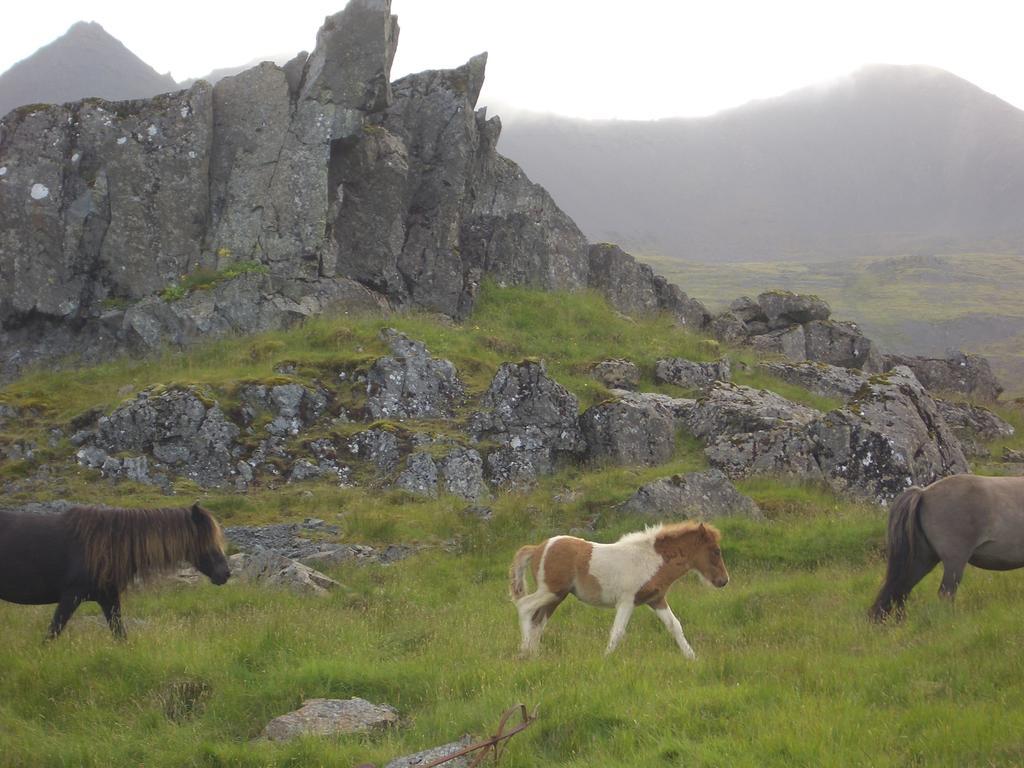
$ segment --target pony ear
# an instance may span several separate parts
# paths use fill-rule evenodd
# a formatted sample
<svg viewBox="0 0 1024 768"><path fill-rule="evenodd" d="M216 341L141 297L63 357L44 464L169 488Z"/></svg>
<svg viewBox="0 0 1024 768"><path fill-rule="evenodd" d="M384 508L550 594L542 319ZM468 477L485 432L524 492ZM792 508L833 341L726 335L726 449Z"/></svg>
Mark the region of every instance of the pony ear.
<svg viewBox="0 0 1024 768"><path fill-rule="evenodd" d="M710 538L710 534L705 525L704 522L701 522L698 529L700 533L702 539L706 540Z"/></svg>
<svg viewBox="0 0 1024 768"><path fill-rule="evenodd" d="M207 514L197 502L191 506L191 517L193 522L198 526L202 526L206 524L207 520Z"/></svg>

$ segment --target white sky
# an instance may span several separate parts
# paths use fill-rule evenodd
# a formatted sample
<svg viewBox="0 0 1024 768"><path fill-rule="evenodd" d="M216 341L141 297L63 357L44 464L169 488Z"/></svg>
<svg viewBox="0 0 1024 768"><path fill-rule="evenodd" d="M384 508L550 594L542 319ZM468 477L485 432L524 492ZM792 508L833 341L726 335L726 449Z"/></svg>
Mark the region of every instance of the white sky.
<svg viewBox="0 0 1024 768"><path fill-rule="evenodd" d="M1024 47L1021 43L1024 4L1011 0L842 0L616 0L392 0L402 31L393 77L424 69L455 66L483 50L490 52L482 105L491 100L518 107L582 117L647 118L702 115L846 74L867 63L925 64L944 68L1024 109ZM344 7L345 0L298 0L272 5L185 0L163 6L118 0L48 0L29 3L7 0L1 16L0 73L58 36L77 20L96 21L150 65L180 80L260 57L311 49L323 17Z"/></svg>

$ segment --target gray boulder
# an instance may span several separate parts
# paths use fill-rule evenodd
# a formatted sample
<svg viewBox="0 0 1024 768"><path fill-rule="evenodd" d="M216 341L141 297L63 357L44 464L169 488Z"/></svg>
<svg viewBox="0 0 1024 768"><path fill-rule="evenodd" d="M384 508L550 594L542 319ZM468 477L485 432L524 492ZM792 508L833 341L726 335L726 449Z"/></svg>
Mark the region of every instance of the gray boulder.
<svg viewBox="0 0 1024 768"><path fill-rule="evenodd" d="M911 485L925 486L946 475L968 472L969 467L958 440L942 417L937 405L907 367L897 367L888 373L872 377L845 408L830 412L811 425L808 432L815 444L815 457L822 472L836 489L853 491L884 502Z"/></svg>
<svg viewBox="0 0 1024 768"><path fill-rule="evenodd" d="M720 517L737 516L763 520L763 513L753 500L739 492L724 473L716 469L657 479L639 488L636 493L620 506L623 511L669 520L686 518L708 520Z"/></svg>
<svg viewBox="0 0 1024 768"><path fill-rule="evenodd" d="M239 391L239 398L246 407L243 413L246 425L250 424L256 411L269 411L275 416L265 427L266 431L275 437L293 436L312 424L324 414L328 405L328 393L321 389L311 389L299 384L286 384L270 386L253 384L243 386Z"/></svg>
<svg viewBox="0 0 1024 768"><path fill-rule="evenodd" d="M816 410L790 401L772 392L730 383L716 382L702 397L698 398L687 421L687 429L696 436L703 439L713 439L721 436L786 428L799 430L805 428L821 414Z"/></svg>
<svg viewBox="0 0 1024 768"><path fill-rule="evenodd" d="M866 337L854 323L832 321L828 304L816 296L795 294L787 291L771 291L760 294L756 300L743 296L732 303L728 311L719 315L710 322L709 328L716 338L731 343L746 343L765 353L781 355L792 361L815 361L872 372L882 371L882 356L871 340Z"/></svg>
<svg viewBox="0 0 1024 768"><path fill-rule="evenodd" d="M455 448L437 462L438 469L444 490L451 494L469 500L476 500L485 495L486 491L483 478L483 461L480 455L476 450L463 448Z"/></svg>
<svg viewBox="0 0 1024 768"><path fill-rule="evenodd" d="M806 359L849 368L858 368L868 373L880 372L883 367L881 354L873 342L864 335L854 322L825 321L813 321L804 325L806 337Z"/></svg>
<svg viewBox="0 0 1024 768"><path fill-rule="evenodd" d="M312 568L270 550L260 550L253 554L237 553L228 558L233 577L267 586L286 588L296 594L314 596L325 596L331 590L341 586L338 582Z"/></svg>
<svg viewBox="0 0 1024 768"><path fill-rule="evenodd" d="M590 460L615 464L633 464L656 465L668 461L675 452L675 421L671 414L651 403L635 400L612 400L594 405L580 416L580 429L587 447L587 455Z"/></svg>
<svg viewBox="0 0 1024 768"><path fill-rule="evenodd" d="M751 336L746 340L753 348L763 353L780 355L794 361L802 361L807 359L807 336L804 325L792 325L780 329L768 331Z"/></svg>
<svg viewBox="0 0 1024 768"><path fill-rule="evenodd" d="M356 697L347 700L333 699L311 699L304 701L301 708L273 719L264 727L263 738L273 741L284 741L300 736L332 736L344 734L365 732L395 726L399 720L398 712L389 705L378 705Z"/></svg>
<svg viewBox="0 0 1024 768"><path fill-rule="evenodd" d="M966 455L981 456L988 455L988 450L984 444L998 439L1012 437L1016 431L1013 426L986 408L965 402L954 402L936 398L935 403L943 419L960 441Z"/></svg>
<svg viewBox="0 0 1024 768"><path fill-rule="evenodd" d="M771 392L733 384L718 382L696 401L686 421L687 430L706 443L705 453L712 465L734 477L755 473L772 473L812 477L821 476L813 457L813 447L807 437L807 427L820 415L818 411L792 402Z"/></svg>
<svg viewBox="0 0 1024 768"><path fill-rule="evenodd" d="M982 356L965 354L959 351L949 352L946 358L931 358L897 355L886 355L884 361L885 371L899 365L904 365L911 369L917 378L930 392L965 394L987 402L995 401L1004 389L996 378L987 359Z"/></svg>
<svg viewBox="0 0 1024 768"><path fill-rule="evenodd" d="M433 458L427 453L417 452L409 455L406 466L395 481L395 486L414 494L433 498L437 496L438 470Z"/></svg>
<svg viewBox="0 0 1024 768"><path fill-rule="evenodd" d="M816 362L788 363L772 363L760 363L759 368L774 377L801 387L819 395L847 400L851 399L864 386L868 379L867 375L857 370Z"/></svg>
<svg viewBox="0 0 1024 768"><path fill-rule="evenodd" d="M702 390L707 388L717 381L731 382L731 369L729 361L725 358L709 363L697 363L681 358L665 358L657 361L655 369L655 382L666 383L688 389Z"/></svg>
<svg viewBox="0 0 1024 768"><path fill-rule="evenodd" d="M349 441L347 447L350 454L361 459L371 462L382 474L389 474L397 468L401 455L397 438L391 431L383 429L371 429L353 435Z"/></svg>
<svg viewBox="0 0 1024 768"><path fill-rule="evenodd" d="M746 343L748 336L747 326L733 311L726 311L712 318L707 329L714 338L729 344Z"/></svg>
<svg viewBox="0 0 1024 768"><path fill-rule="evenodd" d="M608 359L595 364L591 370L591 376L606 387L616 389L634 390L639 386L640 376L639 367L633 362L622 359Z"/></svg>
<svg viewBox="0 0 1024 768"><path fill-rule="evenodd" d="M817 296L797 294L787 291L774 290L762 293L758 296L757 303L762 313L756 319L763 317L770 329L776 329L793 325L802 325L812 321L823 321L829 318L831 311L827 302Z"/></svg>
<svg viewBox="0 0 1024 768"><path fill-rule="evenodd" d="M611 390L611 394L618 400L635 405L642 408L653 408L672 420L676 430L687 425L692 415L697 401L691 398L678 398L658 393L640 392L634 392L626 390Z"/></svg>
<svg viewBox="0 0 1024 768"><path fill-rule="evenodd" d="M98 420L93 445L110 454L124 453L145 454L152 458L156 469L187 477L202 485L217 485L235 473L235 465L240 449L236 441L240 429L228 420L216 403L210 403L191 390L170 390L161 394L142 393L135 399Z"/></svg>
<svg viewBox="0 0 1024 768"><path fill-rule="evenodd" d="M560 457L580 455L584 447L578 424L578 402L575 396L548 376L543 362L537 361L502 364L481 401L481 409L471 416L468 429L475 440L496 443L498 447L487 455L487 462L492 478L498 485L520 487L532 483L538 476L551 473Z"/></svg>
<svg viewBox="0 0 1024 768"><path fill-rule="evenodd" d="M423 344L389 328L384 333L393 355L376 360L367 376L367 391L366 414L369 419L448 418L464 397L464 388L451 361L434 359Z"/></svg>

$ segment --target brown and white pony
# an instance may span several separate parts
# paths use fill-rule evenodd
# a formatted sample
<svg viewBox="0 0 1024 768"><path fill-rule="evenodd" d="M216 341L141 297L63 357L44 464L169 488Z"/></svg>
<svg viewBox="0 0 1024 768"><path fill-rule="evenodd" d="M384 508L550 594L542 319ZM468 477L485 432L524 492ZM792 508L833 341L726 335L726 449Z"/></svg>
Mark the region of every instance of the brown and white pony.
<svg viewBox="0 0 1024 768"><path fill-rule="evenodd" d="M554 536L535 546L524 546L515 555L510 570L510 595L518 610L522 635L521 654L535 655L547 621L562 601L570 594L591 605L617 608L606 653L611 653L619 644L635 606L649 605L672 635L684 655L692 660L695 655L666 599L667 592L674 582L689 571L696 570L703 578L717 587L724 587L730 579L720 549L721 533L712 526L694 522L652 526L643 531L626 534L613 544L596 543L571 536ZM532 570L536 591L526 595L526 567Z"/></svg>

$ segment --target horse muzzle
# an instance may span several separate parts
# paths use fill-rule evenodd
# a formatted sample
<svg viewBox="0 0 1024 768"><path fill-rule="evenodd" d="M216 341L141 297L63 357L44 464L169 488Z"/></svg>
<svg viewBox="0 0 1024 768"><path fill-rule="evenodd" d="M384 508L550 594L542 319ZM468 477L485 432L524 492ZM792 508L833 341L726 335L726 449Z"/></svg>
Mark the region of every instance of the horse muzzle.
<svg viewBox="0 0 1024 768"><path fill-rule="evenodd" d="M712 582L714 586L718 588L722 588L726 586L729 582L729 578L730 577L727 576L716 579Z"/></svg>

